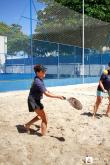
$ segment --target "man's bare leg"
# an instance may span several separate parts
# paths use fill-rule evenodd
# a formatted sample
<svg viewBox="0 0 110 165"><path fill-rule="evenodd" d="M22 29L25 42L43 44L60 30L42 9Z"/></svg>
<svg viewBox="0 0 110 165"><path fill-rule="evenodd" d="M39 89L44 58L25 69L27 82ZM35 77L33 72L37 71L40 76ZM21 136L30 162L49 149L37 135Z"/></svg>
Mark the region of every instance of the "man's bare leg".
<svg viewBox="0 0 110 165"><path fill-rule="evenodd" d="M99 107L99 105L100 105L103 98L104 97L97 96L96 102L94 106L93 114L93 118L97 117L96 116L97 111Z"/></svg>
<svg viewBox="0 0 110 165"><path fill-rule="evenodd" d="M46 134L47 126L46 122L42 122L41 125L41 134L44 135Z"/></svg>
<svg viewBox="0 0 110 165"><path fill-rule="evenodd" d="M110 116L108 115L110 112L110 96L109 98L109 102L105 116L106 115L108 117Z"/></svg>
<svg viewBox="0 0 110 165"><path fill-rule="evenodd" d="M93 113L93 118L97 117L96 116L96 115L99 105L96 104L98 103L95 103Z"/></svg>
<svg viewBox="0 0 110 165"><path fill-rule="evenodd" d="M34 111L38 114L38 117L39 115L42 121L41 124L41 134L44 135L45 135L47 127L47 117L44 111L45 110L38 110Z"/></svg>
<svg viewBox="0 0 110 165"><path fill-rule="evenodd" d="M41 119L39 117L38 115L35 117L23 126L26 128L29 129L32 124Z"/></svg>

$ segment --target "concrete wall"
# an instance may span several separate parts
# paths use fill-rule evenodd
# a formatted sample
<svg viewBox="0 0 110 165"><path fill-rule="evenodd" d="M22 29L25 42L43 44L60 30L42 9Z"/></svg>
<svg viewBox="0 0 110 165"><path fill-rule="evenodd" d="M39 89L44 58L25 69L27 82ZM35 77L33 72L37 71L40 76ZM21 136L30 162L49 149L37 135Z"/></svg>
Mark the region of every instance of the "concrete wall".
<svg viewBox="0 0 110 165"><path fill-rule="evenodd" d="M5 54L7 54L7 37L5 36L0 36L0 73L3 73L4 72L5 58Z"/></svg>

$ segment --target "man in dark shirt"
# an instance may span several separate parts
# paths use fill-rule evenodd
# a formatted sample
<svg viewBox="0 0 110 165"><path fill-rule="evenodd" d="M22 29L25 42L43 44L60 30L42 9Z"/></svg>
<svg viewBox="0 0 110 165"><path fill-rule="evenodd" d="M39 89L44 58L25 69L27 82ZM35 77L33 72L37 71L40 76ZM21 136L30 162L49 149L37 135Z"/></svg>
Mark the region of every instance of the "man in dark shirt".
<svg viewBox="0 0 110 165"><path fill-rule="evenodd" d="M49 97L54 98L64 99L64 97L62 96L58 96L51 93L46 89L44 84L43 80L45 77L46 69L43 65L39 64L38 64L34 66L34 70L36 75L36 77L35 77L31 87L30 90L28 98L28 104L29 112L36 112L37 116L35 117L30 121L24 125L27 130L29 130L31 125L38 120L42 119L41 126L41 133L43 136L46 132L47 126L47 120L46 113L44 111L44 107L42 103L41 102L42 97L43 99L43 94L44 94Z"/></svg>
<svg viewBox="0 0 110 165"><path fill-rule="evenodd" d="M107 67L106 72L103 72L99 81L99 84L97 88L97 95L96 102L94 106L93 117L95 117L97 111L100 104L101 104L103 97L104 93L108 93L108 98L109 102L105 116L106 115L107 117L110 112L110 61L108 64L108 69Z"/></svg>

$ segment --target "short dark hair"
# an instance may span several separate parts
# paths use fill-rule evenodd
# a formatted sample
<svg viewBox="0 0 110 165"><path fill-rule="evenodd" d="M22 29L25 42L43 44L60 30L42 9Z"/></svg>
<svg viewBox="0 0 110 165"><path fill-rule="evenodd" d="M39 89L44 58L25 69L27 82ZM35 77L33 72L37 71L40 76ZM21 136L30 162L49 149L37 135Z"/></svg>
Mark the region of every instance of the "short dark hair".
<svg viewBox="0 0 110 165"><path fill-rule="evenodd" d="M110 61L108 64L109 68L110 66Z"/></svg>
<svg viewBox="0 0 110 165"><path fill-rule="evenodd" d="M36 64L34 67L34 72L36 73L41 71L45 71L44 72L48 69L41 64Z"/></svg>

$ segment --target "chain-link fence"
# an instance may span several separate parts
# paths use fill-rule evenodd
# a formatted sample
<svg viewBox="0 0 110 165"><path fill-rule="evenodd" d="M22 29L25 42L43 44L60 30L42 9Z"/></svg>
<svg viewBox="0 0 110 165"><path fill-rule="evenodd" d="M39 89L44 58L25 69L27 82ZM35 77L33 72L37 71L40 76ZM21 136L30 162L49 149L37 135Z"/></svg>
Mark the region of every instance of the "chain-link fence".
<svg viewBox="0 0 110 165"><path fill-rule="evenodd" d="M33 70L33 66L38 63L44 64L48 69L47 74L47 78L54 78L58 79L67 78L80 78L92 77L99 77L102 72L107 65L110 60L110 23L98 20L84 15L84 28L83 25L83 15L76 12L66 7L60 5L54 2L48 3L44 5L44 3L40 3L41 8L37 8L39 2L32 0L28 5L28 15L25 16L25 11L23 14L19 14L20 16L20 21L9 26L2 22L0 24L1 28L0 33L1 48L0 49L0 74L1 80L8 79L12 79L11 76L15 79L28 79L34 76ZM24 21L29 26L29 30L27 34L23 31L24 27ZM84 31L84 39L83 36L83 29ZM84 48L84 54L82 53ZM84 72L82 71L84 66Z"/></svg>
<svg viewBox="0 0 110 165"><path fill-rule="evenodd" d="M22 54L21 53L22 58L17 58L17 54L4 54L5 56L5 63L4 68L2 65L1 69L2 73L11 73L25 74L29 74L33 73L33 66L37 63L41 63L47 67L48 69L47 74L47 78L62 78L82 76L82 48L71 45L69 45L58 43L54 43L47 41L45 41L33 40L33 56ZM94 49L86 49L88 48L84 49L84 55L85 53L84 60L85 64L84 67L85 73L84 71L84 76L89 76L87 77L94 76L100 76L102 70L107 67L106 66L110 58L110 53L104 53L94 52Z"/></svg>

